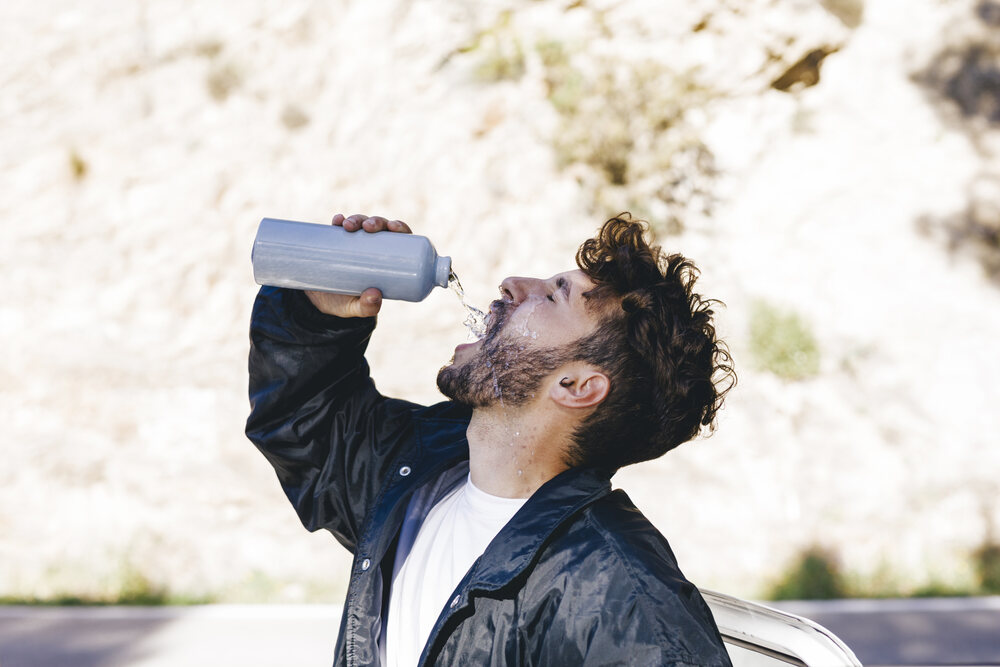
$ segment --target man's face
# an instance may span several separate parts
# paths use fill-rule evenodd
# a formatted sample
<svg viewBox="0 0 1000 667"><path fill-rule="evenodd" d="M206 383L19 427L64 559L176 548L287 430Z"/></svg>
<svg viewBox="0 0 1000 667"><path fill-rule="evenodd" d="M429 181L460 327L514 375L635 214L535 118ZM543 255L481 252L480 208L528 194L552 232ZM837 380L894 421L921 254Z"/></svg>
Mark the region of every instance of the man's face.
<svg viewBox="0 0 1000 667"><path fill-rule="evenodd" d="M573 359L576 352L575 342L593 332L598 322L597 316L588 308L583 294L595 286L580 269L558 274L546 280L532 278L510 277L501 283L502 298L491 303L486 335L479 341L457 346L452 362L439 371L437 382L442 393L456 401L476 407L485 407L498 402L515 407L531 400L545 378Z"/></svg>

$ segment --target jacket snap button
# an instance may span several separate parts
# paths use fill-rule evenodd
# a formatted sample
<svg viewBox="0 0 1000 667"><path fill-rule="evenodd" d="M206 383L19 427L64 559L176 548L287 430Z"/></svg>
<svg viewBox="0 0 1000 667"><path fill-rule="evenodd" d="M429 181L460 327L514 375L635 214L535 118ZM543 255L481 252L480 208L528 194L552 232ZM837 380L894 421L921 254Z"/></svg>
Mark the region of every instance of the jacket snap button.
<svg viewBox="0 0 1000 667"><path fill-rule="evenodd" d="M367 558L362 561L361 567L363 571L367 571L370 567L371 563L370 559Z"/></svg>
<svg viewBox="0 0 1000 667"><path fill-rule="evenodd" d="M399 469L399 472L400 476L404 477L408 476L411 472L411 468L408 466L404 466Z"/></svg>
<svg viewBox="0 0 1000 667"><path fill-rule="evenodd" d="M451 601L450 606L452 608L456 607L459 604L460 600L460 596L457 596Z"/></svg>

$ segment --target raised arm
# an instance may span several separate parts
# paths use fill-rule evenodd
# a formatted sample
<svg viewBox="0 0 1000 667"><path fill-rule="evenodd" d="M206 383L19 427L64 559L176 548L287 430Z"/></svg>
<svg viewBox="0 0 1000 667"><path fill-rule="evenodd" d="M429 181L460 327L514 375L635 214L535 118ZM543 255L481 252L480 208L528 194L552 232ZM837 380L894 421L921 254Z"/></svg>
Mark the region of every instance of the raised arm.
<svg viewBox="0 0 1000 667"><path fill-rule="evenodd" d="M359 297L262 287L255 302L251 321L249 369L250 414L245 432L274 467L282 487L307 530L329 529L346 548L353 550L366 515L394 458L411 440L412 416L418 405L381 396L370 377L364 355L382 299L377 290L368 290ZM393 231L409 231L380 218L336 216L333 224L342 224L350 231L376 231L387 228Z"/></svg>

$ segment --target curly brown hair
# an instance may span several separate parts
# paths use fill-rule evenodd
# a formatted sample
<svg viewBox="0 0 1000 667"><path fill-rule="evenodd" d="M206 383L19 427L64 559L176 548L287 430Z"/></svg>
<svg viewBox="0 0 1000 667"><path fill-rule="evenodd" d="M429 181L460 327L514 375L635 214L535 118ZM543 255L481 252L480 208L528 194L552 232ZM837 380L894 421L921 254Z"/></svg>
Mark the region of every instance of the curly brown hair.
<svg viewBox="0 0 1000 667"><path fill-rule="evenodd" d="M624 213L605 222L595 237L583 242L576 256L577 264L597 286L586 294L589 305L600 313L600 321L594 333L579 342L578 355L607 373L611 384L608 396L578 427L567 455L570 466L588 465L613 470L632 463L652 459L697 436L703 426L714 432L716 414L737 379L727 346L716 337L711 306L723 302L703 298L692 290L699 273L694 263L680 254L665 254L659 246L651 246L646 239L648 225Z"/></svg>

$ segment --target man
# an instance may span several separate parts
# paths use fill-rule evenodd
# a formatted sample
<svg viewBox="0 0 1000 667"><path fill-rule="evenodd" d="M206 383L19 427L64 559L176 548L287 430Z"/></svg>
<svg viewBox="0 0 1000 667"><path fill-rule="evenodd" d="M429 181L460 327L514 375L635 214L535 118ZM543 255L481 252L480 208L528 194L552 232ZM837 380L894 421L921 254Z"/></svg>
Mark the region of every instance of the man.
<svg viewBox="0 0 1000 667"><path fill-rule="evenodd" d="M681 255L666 256L645 241L643 224L622 217L610 219L577 253L578 268L544 280L512 277L501 283L501 298L491 304L484 339L456 347L454 358L438 375L438 388L452 400L427 407L379 395L363 356L382 300L372 288L357 297L263 287L254 306L251 329L249 436L275 468L284 490L308 530L328 529L355 557L336 650L336 665L730 665L715 623L697 589L683 577L666 540L609 480L620 466L654 458L711 426L726 390L718 390L719 379L735 380L725 347L716 339L709 303L691 291L698 269ZM332 223L355 233L410 231L400 220L337 214Z"/></svg>

